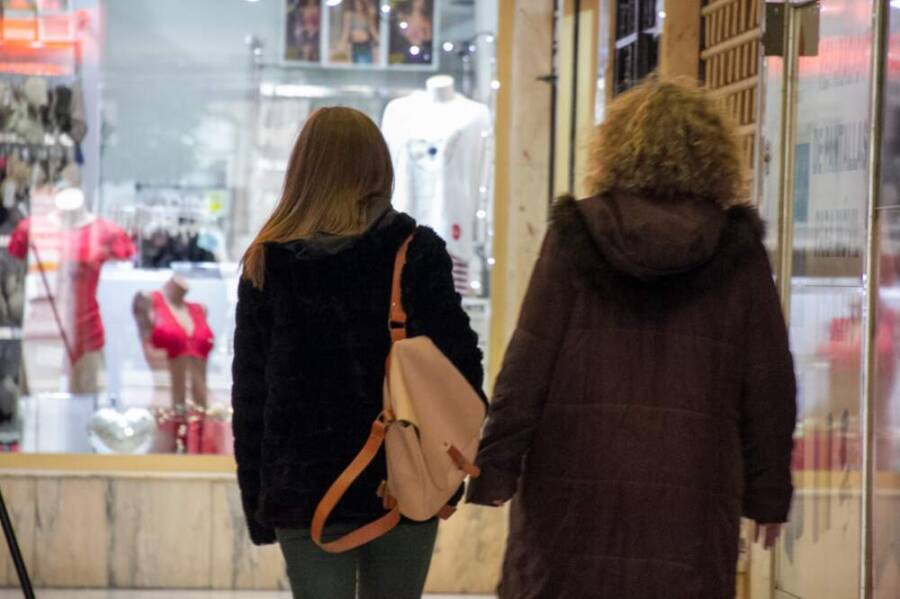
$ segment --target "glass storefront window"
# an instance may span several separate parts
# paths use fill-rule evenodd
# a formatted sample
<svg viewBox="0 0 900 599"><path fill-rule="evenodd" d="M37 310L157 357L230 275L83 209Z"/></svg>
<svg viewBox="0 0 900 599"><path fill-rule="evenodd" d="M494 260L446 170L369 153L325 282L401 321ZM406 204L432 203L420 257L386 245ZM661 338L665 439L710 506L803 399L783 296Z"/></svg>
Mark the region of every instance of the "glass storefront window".
<svg viewBox="0 0 900 599"><path fill-rule="evenodd" d="M873 527L877 532L873 538L873 577L874 595L877 599L886 599L897 595L900 585L900 534L897 524L900 520L900 499L897 492L900 487L900 388L896 381L900 357L900 326L896 323L900 315L900 172L897 167L900 162L900 69L900 6L891 2L889 10L889 30L887 54L887 71L884 94L884 135L882 150L879 245L878 320L879 332L875 368L874 420L874 462Z"/></svg>
<svg viewBox="0 0 900 599"><path fill-rule="evenodd" d="M799 415L794 458L796 493L790 521L777 550L775 586L787 596L857 596L860 576L861 526L863 503L861 410L863 401L865 303L864 269L867 223L869 158L868 154L869 104L871 89L872 3L855 0L824 0L820 3L789 11L818 11L819 35L818 53L798 57L796 89L796 122L786 138L793 144L792 187L786 200L793 202L793 246L778 251L791 252L790 307L790 333L797 374ZM780 161L779 143L783 58L769 58L765 125L768 155ZM777 218L779 163L773 160L766 168L763 209L767 218ZM891 335L887 321L878 325L879 348Z"/></svg>
<svg viewBox="0 0 900 599"><path fill-rule="evenodd" d="M897 367L897 255L898 195L896 183L898 92L894 63L900 11L884 2L890 26L885 90L875 88L872 73L873 53L882 51L875 44L873 5L862 0L823 0L817 3L793 3L789 11L803 18L804 28L797 43L806 48L797 59L795 127L786 134L794 154L789 173L793 186L780 198L778 163L770 162L761 185L763 214L776 225L784 202L793 209L792 247L773 247L776 258L783 254L792 270L789 287L791 337L799 386L799 416L794 457L795 497L790 521L775 555L775 596L856 596L871 589L875 597L895 597L900 586L900 571L897 551L898 425L895 374ZM773 151L778 153L784 59L767 58L764 132ZM880 157L870 155L872 94L880 94L884 104L883 142ZM875 159L881 160L881 187L873 231L869 229L869 184ZM867 279L867 254L870 234L876 242L872 286ZM872 407L872 429L867 431L863 421L867 406ZM870 549L872 560L860 560L860 555ZM817 21L818 35L810 35ZM871 441L872 455L864 453Z"/></svg>
<svg viewBox="0 0 900 599"><path fill-rule="evenodd" d="M308 116L320 106L341 105L361 109L383 128L397 171L395 205L442 234L454 259L457 288L486 348L490 308L491 218L496 2L460 3L437 0L195 0L142 0L138 1L74 0L53 6L52 14L27 2L17 13L21 21L55 18L72 26L70 37L51 46L36 28L31 40L0 33L0 110L20 117L0 119L0 180L3 190L2 257L4 301L0 302L0 411L3 447L17 452L59 452L224 454L231 452L230 399L233 324L240 256L279 198L291 146Z"/></svg>

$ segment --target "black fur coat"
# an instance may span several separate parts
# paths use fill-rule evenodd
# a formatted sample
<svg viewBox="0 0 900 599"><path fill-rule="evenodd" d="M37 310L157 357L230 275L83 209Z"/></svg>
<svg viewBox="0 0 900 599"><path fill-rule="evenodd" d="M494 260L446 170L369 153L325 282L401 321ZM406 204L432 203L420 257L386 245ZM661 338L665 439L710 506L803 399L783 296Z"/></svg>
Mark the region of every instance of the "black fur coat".
<svg viewBox="0 0 900 599"><path fill-rule="evenodd" d="M329 486L355 456L368 437L372 422L381 411L384 367L390 344L387 322L394 257L402 242L415 231L401 283L410 336L428 335L479 392L482 387L483 369L476 338L453 285L452 264L443 241L430 229L419 227L406 215L390 213L364 235L345 243L326 247L301 241L267 246L265 283L262 292L243 279L239 287L233 370L233 394L235 449L243 505L253 543L260 544L275 542L274 528L309 528L315 508ZM352 487L331 517L330 523L364 523L385 513L375 491L387 474L383 453Z"/></svg>

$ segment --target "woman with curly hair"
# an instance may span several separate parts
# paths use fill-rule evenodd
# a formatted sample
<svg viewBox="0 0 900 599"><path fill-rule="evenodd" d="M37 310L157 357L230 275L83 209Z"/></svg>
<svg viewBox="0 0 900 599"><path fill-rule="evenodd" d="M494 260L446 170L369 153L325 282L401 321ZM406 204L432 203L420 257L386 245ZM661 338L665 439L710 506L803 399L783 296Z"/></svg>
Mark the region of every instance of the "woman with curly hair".
<svg viewBox="0 0 900 599"><path fill-rule="evenodd" d="M566 198L557 203L498 382L478 461L483 473L469 488L470 502L498 506L513 498L500 598L724 599L734 597L740 516L755 520L768 548L787 519L792 495L790 458L795 417L795 379L786 329L756 210L739 202L744 175L732 129L709 98L693 87L653 79L614 100L590 147L589 199Z"/></svg>

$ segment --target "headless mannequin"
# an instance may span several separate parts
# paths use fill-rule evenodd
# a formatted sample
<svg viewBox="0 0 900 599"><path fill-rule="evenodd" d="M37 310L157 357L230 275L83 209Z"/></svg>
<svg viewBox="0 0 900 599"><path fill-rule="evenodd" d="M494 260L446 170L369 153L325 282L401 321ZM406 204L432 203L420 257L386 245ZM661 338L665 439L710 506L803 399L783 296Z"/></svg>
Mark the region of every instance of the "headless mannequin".
<svg viewBox="0 0 900 599"><path fill-rule="evenodd" d="M51 218L57 222L61 228L70 229L80 228L93 222L97 217L88 211L83 192L77 188L68 188L61 191L55 196L54 201L56 211L51 214Z"/></svg>
<svg viewBox="0 0 900 599"><path fill-rule="evenodd" d="M392 101L384 112L382 130L391 152L396 177L393 204L398 211L407 212L422 224L432 227L447 243L448 250L453 258L455 271L463 281L457 281L457 290L464 294L471 292L466 282L480 279L481 262L476 252L478 237L475 221L487 172L487 136L491 126L489 107L456 94L454 78L446 75L436 75L426 81L426 89Z"/></svg>
<svg viewBox="0 0 900 599"><path fill-rule="evenodd" d="M152 296L147 293L137 293L133 303L133 311L140 332L144 354L152 369L168 369L171 377L171 394L172 406L178 411L185 412L188 394L190 390L190 408L206 409L208 392L207 383L207 360L195 356L185 355L170 359L165 351L154 346L151 341L156 316ZM189 337L194 334L195 323L184 300L190 289L185 279L176 274L160 290L168 308L177 323Z"/></svg>
<svg viewBox="0 0 900 599"><path fill-rule="evenodd" d="M451 102L456 96L454 79L450 76L444 75L438 75L429 78L426 82L426 89L434 102Z"/></svg>
<svg viewBox="0 0 900 599"><path fill-rule="evenodd" d="M68 188L59 192L54 199L55 211L50 214L51 221L57 224L61 230L66 229L71 230L80 228L90 224L97 218L87 208L83 192L77 188ZM69 375L69 392L76 394L94 394L99 392L99 374L102 367L102 351L92 351L82 354L71 366ZM74 317L74 315L61 315L64 319L67 316Z"/></svg>

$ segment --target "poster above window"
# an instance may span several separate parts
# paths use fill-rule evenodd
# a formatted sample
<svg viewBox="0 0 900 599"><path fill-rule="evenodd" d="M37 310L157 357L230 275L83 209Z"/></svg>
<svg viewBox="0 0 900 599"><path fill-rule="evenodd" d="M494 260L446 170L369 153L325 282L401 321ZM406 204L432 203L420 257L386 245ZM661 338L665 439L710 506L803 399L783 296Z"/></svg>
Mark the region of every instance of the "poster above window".
<svg viewBox="0 0 900 599"><path fill-rule="evenodd" d="M284 0L283 43L282 62L294 66L369 69L417 69L434 70L437 64L435 32L437 28L438 0Z"/></svg>
<svg viewBox="0 0 900 599"><path fill-rule="evenodd" d="M287 0L285 8L285 27L284 60L295 61L317 64L321 61L321 24L322 26L320 0Z"/></svg>
<svg viewBox="0 0 900 599"><path fill-rule="evenodd" d="M434 65L434 23L435 13L434 2L430 0L418 0L398 1L394 0L390 6L390 38L389 63L393 65L399 64L412 65Z"/></svg>

